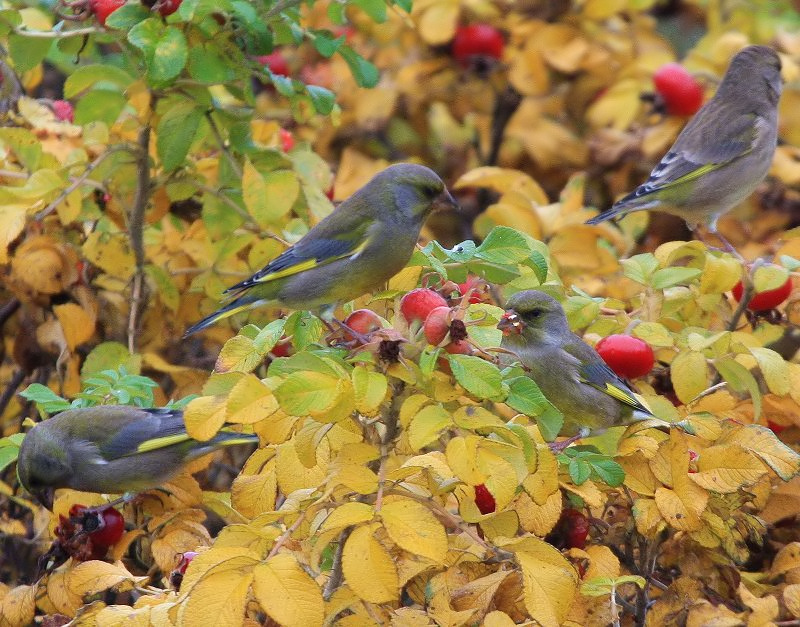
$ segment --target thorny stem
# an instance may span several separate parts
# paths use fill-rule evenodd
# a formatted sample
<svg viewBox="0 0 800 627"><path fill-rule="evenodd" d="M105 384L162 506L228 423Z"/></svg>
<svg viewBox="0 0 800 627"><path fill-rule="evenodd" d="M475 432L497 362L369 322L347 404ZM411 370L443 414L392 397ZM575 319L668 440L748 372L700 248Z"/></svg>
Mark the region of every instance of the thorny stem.
<svg viewBox="0 0 800 627"><path fill-rule="evenodd" d="M101 154L90 163L87 166L82 174L73 179L73 182L59 194L59 196L33 217L37 220L40 220L52 213L65 198L81 185L85 183L94 170L110 156L115 153L129 150L128 146L115 146L110 148Z"/></svg>
<svg viewBox="0 0 800 627"><path fill-rule="evenodd" d="M139 133L137 142L138 152L136 157L137 173L137 183L133 206L130 213L129 224L129 236L136 263L128 324L128 348L131 353L135 353L135 343L137 332L139 311L144 298L144 269L145 259L143 239L144 217L150 194L150 176L149 153L151 130L149 119ZM154 101L151 106L156 106Z"/></svg>

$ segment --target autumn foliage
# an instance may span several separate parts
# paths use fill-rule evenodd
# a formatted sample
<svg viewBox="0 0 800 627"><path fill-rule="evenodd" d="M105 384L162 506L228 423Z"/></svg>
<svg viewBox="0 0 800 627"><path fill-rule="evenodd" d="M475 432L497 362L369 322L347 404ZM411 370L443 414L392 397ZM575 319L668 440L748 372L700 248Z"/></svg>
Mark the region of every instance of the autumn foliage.
<svg viewBox="0 0 800 627"><path fill-rule="evenodd" d="M0 625L78 619L100 625L246 624L545 625L793 624L800 619L800 363L797 359L800 174L800 42L792 2L516 2L431 0L284 2L91 0L0 11L0 42L9 53L0 64L0 268L0 383L0 531ZM328 327L312 312L257 308L182 340L186 327L217 308L223 291L272 260L384 166L398 160L424 162L440 173L462 206L461 214L432 215L410 263L379 292L363 296L336 312L349 328ZM593 227L584 222L644 179L701 101L712 93L732 54L750 42L773 45L783 61L780 142L769 178L746 204L720 221L720 229L747 261L695 240L677 219L643 213ZM60 490L52 514L30 500L13 471L20 442L31 421L66 408L113 403L182 407L190 436L206 441L225 425L259 435L257 450L230 450L195 461L174 481L100 514L88 508L109 502L108 496ZM609 341L622 372L658 418L684 426L665 432L647 422L594 435L562 450L552 447L564 419L521 368L500 359L502 304L512 292L541 287L563 302L571 327L593 346Z"/></svg>

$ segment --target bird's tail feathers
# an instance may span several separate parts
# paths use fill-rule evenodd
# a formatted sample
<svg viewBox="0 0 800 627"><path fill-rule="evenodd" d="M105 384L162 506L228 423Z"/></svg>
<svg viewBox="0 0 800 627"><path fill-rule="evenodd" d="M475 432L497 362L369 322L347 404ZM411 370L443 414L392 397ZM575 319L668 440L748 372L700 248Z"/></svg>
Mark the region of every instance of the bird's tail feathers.
<svg viewBox="0 0 800 627"><path fill-rule="evenodd" d="M617 207L618 208L612 207L611 208L586 221L586 224L594 225L614 218L620 215L623 211L621 208Z"/></svg>
<svg viewBox="0 0 800 627"><path fill-rule="evenodd" d="M213 438L199 446L196 445L190 452L188 459L195 459L223 447L246 444L259 444L259 439L257 435L225 430L221 430Z"/></svg>
<svg viewBox="0 0 800 627"><path fill-rule="evenodd" d="M219 321L268 301L253 296L249 296L245 294L191 326L185 331L183 337L185 338Z"/></svg>

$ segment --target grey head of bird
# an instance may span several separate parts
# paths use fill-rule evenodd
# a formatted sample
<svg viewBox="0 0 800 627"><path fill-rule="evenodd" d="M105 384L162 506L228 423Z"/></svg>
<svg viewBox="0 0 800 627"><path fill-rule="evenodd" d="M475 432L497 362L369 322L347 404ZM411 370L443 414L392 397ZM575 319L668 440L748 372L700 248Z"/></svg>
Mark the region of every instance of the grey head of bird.
<svg viewBox="0 0 800 627"><path fill-rule="evenodd" d="M20 448L17 464L18 477L22 485L44 506L51 510L55 488L65 487L69 484L72 474L69 457L69 453L58 440L53 430L39 427L34 427L25 437Z"/></svg>
<svg viewBox="0 0 800 627"><path fill-rule="evenodd" d="M730 97L742 101L746 101L763 98L765 94L770 104L776 105L780 97L782 89L781 61L776 51L767 46L753 45L743 49L733 57L717 92L719 94L731 93ZM759 81L764 81L764 90L760 89Z"/></svg>
<svg viewBox="0 0 800 627"><path fill-rule="evenodd" d="M389 166L377 175L362 190L366 191L371 187L388 190L394 201L395 207L409 217L418 218L424 218L431 210L458 209L458 204L449 192L441 178L430 168L418 164L408 163L399 163Z"/></svg>
<svg viewBox="0 0 800 627"><path fill-rule="evenodd" d="M540 344L561 337L566 333L570 333L569 326L563 309L559 302L544 292L536 290L526 290L517 293L510 297L506 304L506 311L499 323L497 328L503 332L505 342L514 343L531 343Z"/></svg>

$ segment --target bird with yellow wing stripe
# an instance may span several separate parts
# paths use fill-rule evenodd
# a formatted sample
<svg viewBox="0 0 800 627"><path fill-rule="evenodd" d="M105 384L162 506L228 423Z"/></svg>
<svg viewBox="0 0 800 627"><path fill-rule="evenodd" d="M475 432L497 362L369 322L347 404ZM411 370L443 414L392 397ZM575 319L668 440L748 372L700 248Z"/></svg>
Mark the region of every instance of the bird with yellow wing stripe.
<svg viewBox="0 0 800 627"><path fill-rule="evenodd" d="M407 163L389 166L343 202L328 216L311 229L304 237L252 276L226 290L232 300L225 306L192 326L185 332L187 336L229 316L260 305L274 305L295 309L321 310L323 319L331 319L337 306L378 288L406 265L414 250L422 225L432 209L458 207L438 175L425 166Z"/></svg>
<svg viewBox="0 0 800 627"><path fill-rule="evenodd" d="M563 308L555 299L541 291L527 290L513 295L506 304L506 313L497 326L504 334L501 346L517 357L546 398L564 415L564 421L560 435L574 436L600 433L610 427L629 424L641 420L651 420L661 428L669 428L669 423L656 418L644 404L638 400L628 385L610 369L596 351L570 330Z"/></svg>

